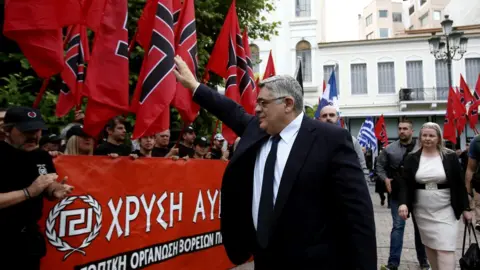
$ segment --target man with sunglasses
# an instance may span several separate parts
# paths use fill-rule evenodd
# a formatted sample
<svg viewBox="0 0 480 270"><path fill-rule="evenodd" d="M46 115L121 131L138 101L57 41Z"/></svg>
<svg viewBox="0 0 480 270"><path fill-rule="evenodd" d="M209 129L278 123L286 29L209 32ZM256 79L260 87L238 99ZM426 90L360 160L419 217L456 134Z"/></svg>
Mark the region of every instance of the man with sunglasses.
<svg viewBox="0 0 480 270"><path fill-rule="evenodd" d="M274 76L261 82L254 116L249 114L237 103L202 84L198 83L186 64L180 57L175 56L176 68L174 72L179 82L193 93L193 100L213 114L235 132L241 139L224 173L221 194L221 228L223 244L230 259L234 264L243 264L253 255L256 269L377 269L375 228L372 202L348 131L304 116L302 90L298 82L291 76Z"/></svg>
<svg viewBox="0 0 480 270"><path fill-rule="evenodd" d="M44 238L40 232L37 224L42 214L43 198L56 199L63 199L72 191L73 187L65 184L65 179L60 183L56 181L58 177L51 157L48 152L41 150L38 146L41 135L41 131L47 128L38 110L25 107L12 107L6 111L3 128L6 137L4 141L0 141L0 198L0 261L3 269L23 269L28 270L39 269L40 259L44 256L46 251Z"/></svg>

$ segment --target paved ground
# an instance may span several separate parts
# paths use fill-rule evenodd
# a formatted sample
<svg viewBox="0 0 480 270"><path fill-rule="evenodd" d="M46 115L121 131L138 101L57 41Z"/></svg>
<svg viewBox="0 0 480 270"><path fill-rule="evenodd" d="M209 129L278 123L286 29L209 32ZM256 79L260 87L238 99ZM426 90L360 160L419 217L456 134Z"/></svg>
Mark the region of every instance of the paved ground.
<svg viewBox="0 0 480 270"><path fill-rule="evenodd" d="M388 260L390 239L390 233L392 226L391 211L385 206L381 206L378 194L374 193L374 187L370 185L370 193L374 205L376 229L377 233L377 243L378 265L378 270L382 264L386 264ZM404 242L400 270L415 270L419 269L418 263L416 257L414 241L414 232L411 220L409 219L406 226L404 238ZM459 221L459 230L457 244L457 262L461 255L461 248L463 237L463 222ZM253 263L250 263L234 268L236 270L253 270ZM461 269L458 266L457 264L457 269Z"/></svg>

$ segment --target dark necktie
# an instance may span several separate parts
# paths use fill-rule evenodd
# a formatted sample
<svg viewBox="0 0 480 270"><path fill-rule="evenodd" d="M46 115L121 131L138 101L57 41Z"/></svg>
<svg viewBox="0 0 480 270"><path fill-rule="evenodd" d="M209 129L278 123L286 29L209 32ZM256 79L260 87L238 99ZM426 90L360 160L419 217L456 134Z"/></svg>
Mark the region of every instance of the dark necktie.
<svg viewBox="0 0 480 270"><path fill-rule="evenodd" d="M257 225L257 239L259 243L262 248L266 248L270 234L270 228L273 216L274 206L274 180L275 164L277 155L278 143L280 141L281 137L279 135L272 137L272 142L270 151L266 160L264 171L260 201L258 214Z"/></svg>

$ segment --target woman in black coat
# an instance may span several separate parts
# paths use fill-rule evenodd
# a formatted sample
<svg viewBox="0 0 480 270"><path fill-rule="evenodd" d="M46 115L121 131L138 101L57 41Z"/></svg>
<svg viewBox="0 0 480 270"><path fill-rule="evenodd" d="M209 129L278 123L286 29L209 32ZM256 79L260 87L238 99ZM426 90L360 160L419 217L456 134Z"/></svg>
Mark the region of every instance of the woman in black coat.
<svg viewBox="0 0 480 270"><path fill-rule="evenodd" d="M472 217L462 169L455 152L444 147L441 129L438 124L429 122L424 124L420 131L417 150L415 150L406 157L403 164L403 177L400 182L399 205L399 214L403 219L407 219L410 211L413 215L417 224L422 241L426 248L428 258L433 270L454 270L456 263L455 255L458 226L458 221L463 213L465 221L471 222Z"/></svg>

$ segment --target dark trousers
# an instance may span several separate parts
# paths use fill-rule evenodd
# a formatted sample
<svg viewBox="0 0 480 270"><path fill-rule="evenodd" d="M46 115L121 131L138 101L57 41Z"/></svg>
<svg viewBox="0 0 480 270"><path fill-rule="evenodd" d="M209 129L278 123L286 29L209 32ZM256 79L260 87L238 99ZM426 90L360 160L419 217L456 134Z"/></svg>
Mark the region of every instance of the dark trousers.
<svg viewBox="0 0 480 270"><path fill-rule="evenodd" d="M390 206L391 204L391 212L393 223L393 227L391 232L390 243L390 254L388 262L388 265L395 266L399 267L403 245L403 241L405 225L405 221L398 215L398 209L399 205L397 200L391 199ZM427 258L425 248L421 240L417 225L412 214L412 221L414 225L415 239L415 246L418 260L421 265L427 264Z"/></svg>

